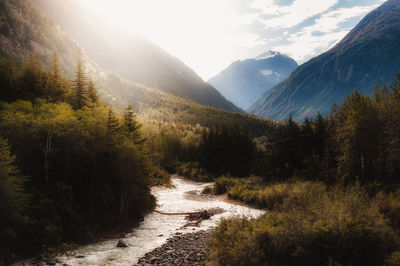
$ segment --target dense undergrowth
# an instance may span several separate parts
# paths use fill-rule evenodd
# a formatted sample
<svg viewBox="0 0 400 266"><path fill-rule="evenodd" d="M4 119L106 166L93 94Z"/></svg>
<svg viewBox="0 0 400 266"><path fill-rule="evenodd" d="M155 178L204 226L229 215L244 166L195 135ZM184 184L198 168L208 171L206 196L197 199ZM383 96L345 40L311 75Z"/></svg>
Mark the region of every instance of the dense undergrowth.
<svg viewBox="0 0 400 266"><path fill-rule="evenodd" d="M344 186L339 184L328 186L322 182L304 181L280 182L267 185L253 179L233 179L221 178L216 181L214 191L220 193L227 192L229 197L267 210L266 214L258 219L234 218L223 220L214 232L208 251L208 265L380 265L396 261L398 257L399 243L399 213L400 199L396 196L400 192L387 193L381 192L375 195L370 195L359 183Z"/></svg>

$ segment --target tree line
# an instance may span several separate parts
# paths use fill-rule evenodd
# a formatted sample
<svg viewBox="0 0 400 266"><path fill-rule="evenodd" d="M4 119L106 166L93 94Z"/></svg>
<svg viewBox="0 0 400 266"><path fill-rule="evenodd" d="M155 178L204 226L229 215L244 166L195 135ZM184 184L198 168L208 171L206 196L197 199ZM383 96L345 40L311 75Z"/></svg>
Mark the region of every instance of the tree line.
<svg viewBox="0 0 400 266"><path fill-rule="evenodd" d="M353 182L357 180L364 183L377 182L383 184L393 184L398 183L400 171L400 123L398 118L400 114L400 74L391 86L376 86L374 95L370 97L361 95L356 91L346 97L340 106L334 106L330 114L325 117L319 114L315 119L305 119L304 123L300 125L296 123L290 118L283 126L279 128L271 139L259 149L255 172L265 177L265 180L276 180L297 177L321 180L331 182L339 180L346 182Z"/></svg>
<svg viewBox="0 0 400 266"><path fill-rule="evenodd" d="M74 80L67 79L60 68L56 54L52 66L47 70L35 56L31 55L23 64L11 57L0 58L0 217L0 257L5 261L9 261L18 255L30 255L67 242L84 242L117 225L127 221L139 221L145 212L153 208L155 201L149 190L149 179L155 173L144 144L145 140L132 106L128 106L124 114L120 114L100 101L98 97L94 81L85 73L82 59L78 59Z"/></svg>

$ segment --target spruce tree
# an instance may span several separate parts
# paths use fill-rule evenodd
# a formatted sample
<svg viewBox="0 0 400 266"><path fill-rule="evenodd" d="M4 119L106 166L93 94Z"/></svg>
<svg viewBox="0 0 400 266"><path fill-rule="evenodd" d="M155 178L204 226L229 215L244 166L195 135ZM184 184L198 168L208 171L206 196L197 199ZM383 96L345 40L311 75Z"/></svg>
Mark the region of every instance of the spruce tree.
<svg viewBox="0 0 400 266"><path fill-rule="evenodd" d="M28 202L29 196L24 189L24 185L26 178L21 175L15 164L16 157L11 154L11 148L6 139L0 137L0 218L0 246L2 255L10 248L11 244L14 244L20 235L18 235L21 227L26 221L24 214Z"/></svg>
<svg viewBox="0 0 400 266"><path fill-rule="evenodd" d="M35 57L34 53L30 53L28 60L24 62L22 67L21 78L18 82L17 91L18 89L17 96L21 99L33 100L44 95L44 90L46 77L46 73L39 59Z"/></svg>
<svg viewBox="0 0 400 266"><path fill-rule="evenodd" d="M59 62L59 58L56 52L55 54L54 52L51 68L47 78L45 97L49 100L56 102L59 102L65 100L67 93L68 89L68 85L67 80L63 74L62 73L61 68Z"/></svg>
<svg viewBox="0 0 400 266"><path fill-rule="evenodd" d="M87 90L89 99L91 102L91 103L95 105L98 104L99 100L98 94L97 93L97 89L93 80L91 79L89 79L87 86Z"/></svg>
<svg viewBox="0 0 400 266"><path fill-rule="evenodd" d="M133 107L130 103L126 109L126 111L124 117L124 126L127 137L134 143L136 144L140 144L144 142L144 140L139 131L139 130L141 126L136 119L136 116Z"/></svg>
<svg viewBox="0 0 400 266"><path fill-rule="evenodd" d="M51 71L51 76L56 80L60 79L61 75L61 70L59 62L59 58L56 52L55 54L54 52L53 57Z"/></svg>
<svg viewBox="0 0 400 266"><path fill-rule="evenodd" d="M110 106L108 114L107 127L107 131L109 136L115 135L120 129L120 124L118 119L111 107Z"/></svg>
<svg viewBox="0 0 400 266"><path fill-rule="evenodd" d="M76 74L76 78L74 82L74 105L75 109L80 109L86 105L88 100L87 97L87 79L85 74L83 70L83 62L81 56L81 52L79 52L77 63Z"/></svg>

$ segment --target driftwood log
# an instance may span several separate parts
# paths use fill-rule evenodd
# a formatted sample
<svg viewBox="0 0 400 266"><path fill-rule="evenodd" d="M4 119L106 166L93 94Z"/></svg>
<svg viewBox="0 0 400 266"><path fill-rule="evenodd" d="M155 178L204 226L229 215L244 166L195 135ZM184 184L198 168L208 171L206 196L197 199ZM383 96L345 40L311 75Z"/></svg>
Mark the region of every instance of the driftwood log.
<svg viewBox="0 0 400 266"><path fill-rule="evenodd" d="M204 210L193 212L188 212L172 213L168 213L155 210L155 212L164 215L185 215L185 219L189 221L189 222L184 225L183 227L194 226L199 226L200 223L204 220L210 219L213 215L223 213L224 211L223 209L219 208L213 208L215 209Z"/></svg>

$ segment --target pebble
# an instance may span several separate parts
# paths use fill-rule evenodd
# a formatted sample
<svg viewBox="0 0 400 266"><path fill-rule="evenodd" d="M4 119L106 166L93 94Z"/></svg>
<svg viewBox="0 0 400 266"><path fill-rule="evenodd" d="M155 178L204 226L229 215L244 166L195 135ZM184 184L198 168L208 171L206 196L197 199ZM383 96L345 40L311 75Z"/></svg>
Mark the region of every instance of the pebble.
<svg viewBox="0 0 400 266"><path fill-rule="evenodd" d="M210 236L210 230L206 231L202 230L197 232L192 233L180 234L176 234L172 237L167 240L166 243L159 247L148 253L143 257L138 260L138 265L203 265L205 258L205 249L207 246Z"/></svg>

